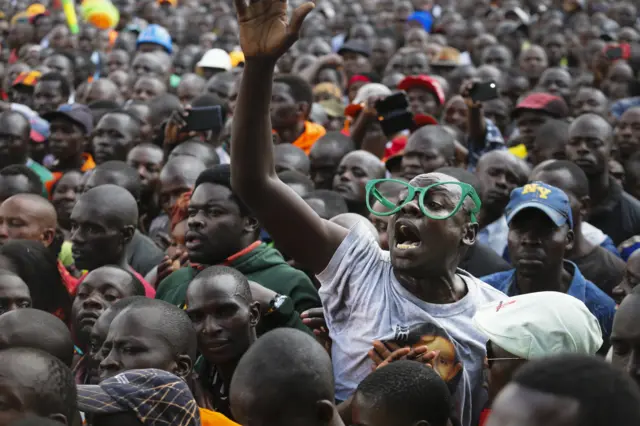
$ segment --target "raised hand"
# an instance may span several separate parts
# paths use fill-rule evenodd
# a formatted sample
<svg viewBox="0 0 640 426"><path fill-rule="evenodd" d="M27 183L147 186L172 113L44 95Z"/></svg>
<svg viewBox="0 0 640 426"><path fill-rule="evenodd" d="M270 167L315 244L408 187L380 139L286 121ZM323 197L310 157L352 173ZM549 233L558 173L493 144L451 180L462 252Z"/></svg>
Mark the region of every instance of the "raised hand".
<svg viewBox="0 0 640 426"><path fill-rule="evenodd" d="M277 60L297 40L301 26L305 18L315 6L312 2L307 2L295 9L290 20L287 15L287 5L286 0L235 0L235 4L237 13L240 31L240 45L246 58L260 58Z"/></svg>

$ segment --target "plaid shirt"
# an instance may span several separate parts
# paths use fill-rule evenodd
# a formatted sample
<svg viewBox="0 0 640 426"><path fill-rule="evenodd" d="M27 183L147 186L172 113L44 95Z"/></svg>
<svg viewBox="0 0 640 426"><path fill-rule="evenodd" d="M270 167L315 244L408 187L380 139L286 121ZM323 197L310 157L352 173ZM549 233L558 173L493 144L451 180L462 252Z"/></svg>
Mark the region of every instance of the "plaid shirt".
<svg viewBox="0 0 640 426"><path fill-rule="evenodd" d="M485 117L486 129L485 138L482 144L469 137L467 140L467 145L469 149L468 160L468 168L470 171L474 171L479 158L483 155L494 150L503 150L507 149L502 135L500 131L494 123Z"/></svg>

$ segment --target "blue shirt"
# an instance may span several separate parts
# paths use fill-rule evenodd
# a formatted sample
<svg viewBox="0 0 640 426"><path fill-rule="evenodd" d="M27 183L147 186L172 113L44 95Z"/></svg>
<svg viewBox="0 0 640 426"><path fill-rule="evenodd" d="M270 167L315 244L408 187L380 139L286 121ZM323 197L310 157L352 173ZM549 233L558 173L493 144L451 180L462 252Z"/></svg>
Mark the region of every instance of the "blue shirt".
<svg viewBox="0 0 640 426"><path fill-rule="evenodd" d="M608 341L612 328L613 320L615 313L615 302L610 297L591 282L585 279L577 266L572 262L564 259L564 267L569 273L573 272L570 287L566 293L582 301L596 318L600 324L603 334L603 338ZM501 272L486 276L480 279L486 283L510 296L520 294L515 283L515 269L509 271Z"/></svg>

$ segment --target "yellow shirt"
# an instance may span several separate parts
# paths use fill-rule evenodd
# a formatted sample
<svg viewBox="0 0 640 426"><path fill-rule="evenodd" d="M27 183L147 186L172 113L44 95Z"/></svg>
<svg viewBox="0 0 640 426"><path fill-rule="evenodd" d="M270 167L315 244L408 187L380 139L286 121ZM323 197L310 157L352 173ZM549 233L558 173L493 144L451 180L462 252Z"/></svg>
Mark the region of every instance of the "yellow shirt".
<svg viewBox="0 0 640 426"><path fill-rule="evenodd" d="M204 426L240 426L220 413L206 409L200 408L201 425Z"/></svg>

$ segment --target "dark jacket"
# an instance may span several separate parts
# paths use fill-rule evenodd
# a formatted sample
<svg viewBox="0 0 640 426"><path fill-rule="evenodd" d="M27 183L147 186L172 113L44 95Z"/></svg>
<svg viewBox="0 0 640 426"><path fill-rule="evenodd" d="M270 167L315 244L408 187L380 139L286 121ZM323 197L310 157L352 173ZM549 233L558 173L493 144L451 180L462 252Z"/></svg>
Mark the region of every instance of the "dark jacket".
<svg viewBox="0 0 640 426"><path fill-rule="evenodd" d="M297 315L308 309L321 306L319 295L309 279L304 273L288 265L279 252L263 243L251 251L230 262L228 266L235 268L249 279L279 294L287 296L292 300L294 309L287 325L308 331ZM173 273L161 282L157 289L156 298L178 306L184 306L187 288L191 280L196 276L199 271L191 267L184 267Z"/></svg>
<svg viewBox="0 0 640 426"><path fill-rule="evenodd" d="M610 237L617 246L626 240L636 235L640 234L640 202L632 196L625 192L622 188L615 180L611 179L611 183L607 198L597 205L593 207L589 217L589 223L599 229Z"/></svg>

